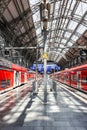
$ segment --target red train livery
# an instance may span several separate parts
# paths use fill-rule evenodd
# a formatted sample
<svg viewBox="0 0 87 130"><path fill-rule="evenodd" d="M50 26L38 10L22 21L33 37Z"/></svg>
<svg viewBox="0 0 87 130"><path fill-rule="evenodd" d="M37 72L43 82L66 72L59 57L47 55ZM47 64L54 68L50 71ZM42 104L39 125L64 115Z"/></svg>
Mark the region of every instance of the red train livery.
<svg viewBox="0 0 87 130"><path fill-rule="evenodd" d="M34 78L35 77L35 73L29 73L27 69L28 68L25 68L21 66L14 64L9 61L6 60L2 58L0 58L0 92L2 92L6 91L15 87L23 84L27 82L27 80L28 82L30 77Z"/></svg>
<svg viewBox="0 0 87 130"><path fill-rule="evenodd" d="M86 92L87 92L87 64L85 64L83 65L69 69L64 70L53 74L52 75L57 81L61 82L73 87L83 91Z"/></svg>

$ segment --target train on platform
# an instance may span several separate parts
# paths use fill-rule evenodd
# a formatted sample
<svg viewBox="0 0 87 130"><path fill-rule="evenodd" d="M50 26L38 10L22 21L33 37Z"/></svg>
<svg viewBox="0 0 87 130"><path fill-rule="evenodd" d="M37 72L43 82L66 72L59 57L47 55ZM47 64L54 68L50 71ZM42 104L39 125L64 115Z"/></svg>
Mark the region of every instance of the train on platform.
<svg viewBox="0 0 87 130"><path fill-rule="evenodd" d="M66 69L52 74L51 77L60 82L65 84L69 86L77 89L81 91L83 91L87 93L87 64L83 64L85 65L81 65L70 69Z"/></svg>
<svg viewBox="0 0 87 130"><path fill-rule="evenodd" d="M27 68L25 68L16 64L14 64L11 62L2 58L0 58L0 93L3 92L9 91L9 90L14 88L18 86L20 86L27 83L32 77L34 80L36 73L37 72L29 72Z"/></svg>

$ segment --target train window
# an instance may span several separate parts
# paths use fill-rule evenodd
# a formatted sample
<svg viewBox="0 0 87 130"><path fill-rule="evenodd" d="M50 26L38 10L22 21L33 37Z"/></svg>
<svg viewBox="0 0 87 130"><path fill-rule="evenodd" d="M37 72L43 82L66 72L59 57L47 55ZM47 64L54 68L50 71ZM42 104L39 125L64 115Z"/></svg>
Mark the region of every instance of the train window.
<svg viewBox="0 0 87 130"><path fill-rule="evenodd" d="M67 80L69 80L69 76L67 74L65 78Z"/></svg>
<svg viewBox="0 0 87 130"><path fill-rule="evenodd" d="M82 82L87 84L87 76L83 78L82 81Z"/></svg>
<svg viewBox="0 0 87 130"><path fill-rule="evenodd" d="M77 75L76 74L72 76L72 80L75 81L77 81Z"/></svg>
<svg viewBox="0 0 87 130"><path fill-rule="evenodd" d="M10 80L9 79L7 80L2 80L1 83L1 88L5 88L10 85Z"/></svg>

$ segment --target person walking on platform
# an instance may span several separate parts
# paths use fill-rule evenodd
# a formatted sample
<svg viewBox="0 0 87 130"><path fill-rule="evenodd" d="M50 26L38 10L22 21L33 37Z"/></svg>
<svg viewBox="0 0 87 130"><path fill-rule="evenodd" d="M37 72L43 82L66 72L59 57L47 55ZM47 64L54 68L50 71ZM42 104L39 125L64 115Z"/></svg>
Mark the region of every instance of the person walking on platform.
<svg viewBox="0 0 87 130"><path fill-rule="evenodd" d="M50 88L50 91L53 91L53 81L48 75L47 83L47 87Z"/></svg>

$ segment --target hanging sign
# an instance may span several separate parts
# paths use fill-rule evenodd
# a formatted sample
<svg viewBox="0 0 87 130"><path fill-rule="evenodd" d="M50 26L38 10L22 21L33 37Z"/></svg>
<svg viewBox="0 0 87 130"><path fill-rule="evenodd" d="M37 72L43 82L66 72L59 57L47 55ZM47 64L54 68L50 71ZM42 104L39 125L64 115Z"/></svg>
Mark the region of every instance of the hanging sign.
<svg viewBox="0 0 87 130"><path fill-rule="evenodd" d="M48 54L46 53L44 53L43 57L44 59L48 59Z"/></svg>

